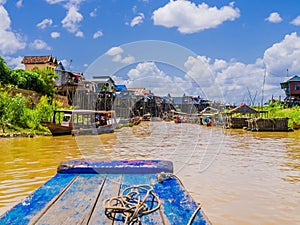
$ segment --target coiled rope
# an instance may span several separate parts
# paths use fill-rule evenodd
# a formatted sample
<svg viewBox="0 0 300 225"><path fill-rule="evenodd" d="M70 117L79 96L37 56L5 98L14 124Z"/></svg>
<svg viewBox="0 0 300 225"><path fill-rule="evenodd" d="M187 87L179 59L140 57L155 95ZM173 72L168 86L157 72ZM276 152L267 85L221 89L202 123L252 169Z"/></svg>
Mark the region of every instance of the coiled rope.
<svg viewBox="0 0 300 225"><path fill-rule="evenodd" d="M153 188L149 185L140 185L136 186L131 186L126 188L119 196L107 199L103 202L106 215L111 219L120 220L124 221L124 224L133 224L135 223L140 224L140 220L143 215L149 214L159 209L161 205L161 203L157 195L153 192ZM120 214L121 218L116 216Z"/></svg>

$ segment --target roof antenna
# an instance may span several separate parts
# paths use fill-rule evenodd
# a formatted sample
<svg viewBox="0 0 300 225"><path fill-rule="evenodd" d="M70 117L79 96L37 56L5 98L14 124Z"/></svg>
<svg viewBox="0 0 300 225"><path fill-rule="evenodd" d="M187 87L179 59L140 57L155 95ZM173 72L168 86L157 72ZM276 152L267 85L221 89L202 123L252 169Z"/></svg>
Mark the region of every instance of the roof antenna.
<svg viewBox="0 0 300 225"><path fill-rule="evenodd" d="M69 65L69 70L71 71L72 60L71 58Z"/></svg>

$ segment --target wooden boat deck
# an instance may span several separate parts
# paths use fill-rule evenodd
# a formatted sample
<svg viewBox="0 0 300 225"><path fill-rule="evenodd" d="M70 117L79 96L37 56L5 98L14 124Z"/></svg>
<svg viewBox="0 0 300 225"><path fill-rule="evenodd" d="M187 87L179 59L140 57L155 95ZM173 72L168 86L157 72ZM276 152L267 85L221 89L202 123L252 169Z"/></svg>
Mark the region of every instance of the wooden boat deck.
<svg viewBox="0 0 300 225"><path fill-rule="evenodd" d="M147 184L152 186L154 192L159 198L161 202L161 206L158 210L146 215L141 216L141 224L188 224L191 219L193 224L210 224L203 212L185 189L177 178L167 179L162 182L158 182L156 173L165 172L172 172L173 166L167 161L157 161L163 166L153 167L152 161L143 161L138 170L130 164L119 163L113 168L107 164L89 163L87 167L86 164L80 164L80 161L74 161L70 163L60 165L56 175L23 201L4 214L0 219L0 224L124 224L120 215L116 214L114 218L109 218L106 214L103 202L108 199L119 195L127 187ZM137 160L133 163L137 166Z"/></svg>

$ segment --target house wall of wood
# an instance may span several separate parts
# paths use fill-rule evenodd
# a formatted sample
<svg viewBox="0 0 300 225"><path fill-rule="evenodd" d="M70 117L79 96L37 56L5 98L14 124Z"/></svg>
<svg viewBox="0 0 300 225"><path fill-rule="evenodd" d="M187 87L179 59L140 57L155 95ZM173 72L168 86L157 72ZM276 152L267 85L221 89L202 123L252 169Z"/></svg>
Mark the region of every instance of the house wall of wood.
<svg viewBox="0 0 300 225"><path fill-rule="evenodd" d="M300 96L300 81L292 81L294 82L290 82L289 85L290 95L293 96L298 96L296 95Z"/></svg>

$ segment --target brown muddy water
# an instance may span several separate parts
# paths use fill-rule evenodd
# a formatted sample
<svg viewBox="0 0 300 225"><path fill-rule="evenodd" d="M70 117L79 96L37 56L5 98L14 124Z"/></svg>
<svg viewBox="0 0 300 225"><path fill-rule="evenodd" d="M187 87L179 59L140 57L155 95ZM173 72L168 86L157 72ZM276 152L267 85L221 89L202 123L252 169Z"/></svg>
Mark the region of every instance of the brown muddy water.
<svg viewBox="0 0 300 225"><path fill-rule="evenodd" d="M202 204L202 208L213 224L220 225L237 225L258 224L262 225L279 224L300 224L300 131L290 132L253 132L241 130L225 130L221 128L210 128L192 124L176 124L172 122L148 122L132 128L121 128L114 133L97 136L88 136L74 137L70 136L0 139L0 215L11 207L22 200L56 173L57 166L61 161L73 159L92 159L105 160L128 159L161 159L173 161L176 175L181 179L196 201Z"/></svg>

